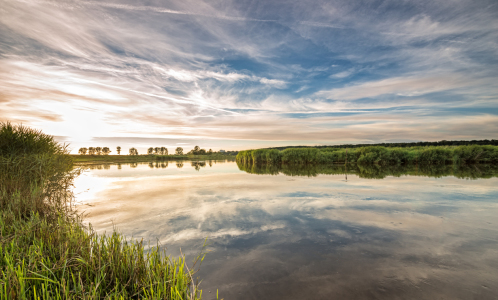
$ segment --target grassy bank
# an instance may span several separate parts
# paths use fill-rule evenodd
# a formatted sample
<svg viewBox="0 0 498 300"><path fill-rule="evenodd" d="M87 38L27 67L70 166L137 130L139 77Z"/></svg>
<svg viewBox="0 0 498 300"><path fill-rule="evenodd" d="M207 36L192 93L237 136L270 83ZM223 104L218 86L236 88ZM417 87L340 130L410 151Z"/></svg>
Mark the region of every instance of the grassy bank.
<svg viewBox="0 0 498 300"><path fill-rule="evenodd" d="M202 293L194 282L192 269L188 269L184 258L171 259L156 247L149 248L141 241L127 241L123 236L116 232L109 235L96 235L92 229L84 227L71 204L73 197L71 186L79 171L73 168L71 159L66 148L55 142L53 138L28 128L2 123L0 132L0 299L200 299ZM204 258L199 255L199 262Z"/></svg>
<svg viewBox="0 0 498 300"><path fill-rule="evenodd" d="M498 163L498 146L490 146L473 145L469 146L440 146L420 147L390 148L377 146L348 149L338 148L289 148L281 151L276 149L263 149L240 151L237 156L237 161L244 163L300 164L347 163L388 165L405 164L438 164L461 163L465 164L472 163Z"/></svg>
<svg viewBox="0 0 498 300"><path fill-rule="evenodd" d="M218 154L214 154L210 155L70 155L76 164L85 163L131 163L161 161L167 161L190 160L217 160L234 159L234 156Z"/></svg>

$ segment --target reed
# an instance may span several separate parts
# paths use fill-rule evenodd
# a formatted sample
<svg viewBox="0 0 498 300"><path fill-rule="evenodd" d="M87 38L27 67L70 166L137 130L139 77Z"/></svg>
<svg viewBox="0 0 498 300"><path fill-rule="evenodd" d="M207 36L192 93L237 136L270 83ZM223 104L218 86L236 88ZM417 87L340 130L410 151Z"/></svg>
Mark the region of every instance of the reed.
<svg viewBox="0 0 498 300"><path fill-rule="evenodd" d="M388 165L407 164L429 164L433 165L457 163L469 164L482 163L498 163L498 146L489 146L474 145L470 146L445 146L411 147L400 148L376 146L347 149L341 148L288 148L281 151L274 149L264 149L240 151L237 156L237 161L244 163L267 163L300 164L346 163L346 150L347 152L347 162L363 165L368 164Z"/></svg>
<svg viewBox="0 0 498 300"><path fill-rule="evenodd" d="M204 258L202 251L196 259L193 267L189 269L184 257L170 258L158 246L150 247L142 241L127 240L116 231L109 235L97 235L91 227L84 227L71 202L73 198L71 183L80 171L72 169L72 160L66 147L57 143L52 137L24 126L1 123L0 138L0 299L200 299L202 295L194 278L195 269Z"/></svg>

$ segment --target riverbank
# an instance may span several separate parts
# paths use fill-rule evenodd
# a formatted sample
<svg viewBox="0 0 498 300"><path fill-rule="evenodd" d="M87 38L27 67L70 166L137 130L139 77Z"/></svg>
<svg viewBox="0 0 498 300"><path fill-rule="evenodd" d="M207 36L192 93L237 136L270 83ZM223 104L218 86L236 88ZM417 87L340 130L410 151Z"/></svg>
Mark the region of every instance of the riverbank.
<svg viewBox="0 0 498 300"><path fill-rule="evenodd" d="M143 162L166 161L193 160L216 160L235 159L235 156L218 154L204 155L74 155L70 155L70 156L76 164L99 163L134 163Z"/></svg>
<svg viewBox="0 0 498 300"><path fill-rule="evenodd" d="M281 151L276 149L263 149L240 151L237 156L237 161L244 163L299 164L318 164L329 163L342 164L347 163L368 164L388 165L407 164L445 164L458 163L462 164L475 163L489 163L494 164L498 163L498 146L491 146L472 145L468 146L449 146L409 147L401 148L374 146L348 149L340 148L289 148Z"/></svg>
<svg viewBox="0 0 498 300"><path fill-rule="evenodd" d="M52 137L26 127L1 122L0 135L0 272L0 299L200 299L202 294L193 278L194 268L188 269L184 257L170 258L164 252L141 241L127 241L119 232L113 232L109 235L97 235L93 230L82 225L80 216L72 205L73 196L72 189L73 180L79 175L79 168L73 168L73 160L65 147L57 143ZM204 258L200 254L198 262Z"/></svg>

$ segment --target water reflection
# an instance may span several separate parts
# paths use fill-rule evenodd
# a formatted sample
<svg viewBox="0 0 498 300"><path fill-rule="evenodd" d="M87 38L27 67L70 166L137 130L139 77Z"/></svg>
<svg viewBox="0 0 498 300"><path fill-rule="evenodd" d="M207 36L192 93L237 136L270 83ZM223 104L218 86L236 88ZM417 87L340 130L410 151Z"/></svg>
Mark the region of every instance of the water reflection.
<svg viewBox="0 0 498 300"><path fill-rule="evenodd" d="M164 160L162 161L141 162L123 163L118 163L114 164L106 163L101 164L97 163L86 163L78 164L78 166L90 169L91 170L111 170L111 165L115 165L118 170L122 170L123 166L128 166L131 168L136 168L140 165L147 165L151 169L163 169L168 168L170 161ZM223 163L229 160L209 160L207 161L190 161L190 165L195 169L193 170L199 171L208 165L211 167L218 162L219 163ZM176 168L183 168L184 164L184 161L171 162L176 165Z"/></svg>
<svg viewBox="0 0 498 300"><path fill-rule="evenodd" d="M273 175L284 174L290 176L300 176L315 177L319 175L355 174L361 178L382 179L388 176L392 176L399 177L404 175L417 176L426 176L439 178L445 176L453 176L466 179L490 178L498 176L498 166L485 164L481 165L397 165L390 166L348 164L347 166L343 165L315 165L299 164L295 165L253 164L245 164L237 161L239 169L248 173L255 174L266 174Z"/></svg>
<svg viewBox="0 0 498 300"><path fill-rule="evenodd" d="M231 162L213 162L212 168L206 168L207 162L184 162L191 167L150 169L147 163L131 168L92 169L75 183L78 192L90 188L90 192L78 193L80 207L88 214L86 219L100 232L109 231L115 226L127 236L157 241L166 247L171 255L178 255L180 247L188 255L196 253L207 236L211 244L210 251L198 275L203 279L204 299L213 299L217 288L222 298L234 299L495 299L498 288L498 200L498 180L495 167L487 166L408 168L393 167L389 169L348 167L348 179L346 183L344 166L287 167L255 166L241 166ZM488 178L466 181L461 178Z"/></svg>

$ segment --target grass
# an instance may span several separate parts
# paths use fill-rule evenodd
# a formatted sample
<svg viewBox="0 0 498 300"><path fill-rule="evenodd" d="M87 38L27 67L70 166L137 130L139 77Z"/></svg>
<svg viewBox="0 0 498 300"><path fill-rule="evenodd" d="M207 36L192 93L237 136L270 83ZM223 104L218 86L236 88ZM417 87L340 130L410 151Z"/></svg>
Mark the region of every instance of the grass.
<svg viewBox="0 0 498 300"><path fill-rule="evenodd" d="M170 258L158 246L150 247L142 241L127 241L118 231L108 235L97 235L91 228L85 228L71 203L73 196L70 186L80 171L72 168L72 161L65 146L58 144L52 137L22 126L2 122L0 132L0 299L200 299L202 295L194 278L196 263L201 263L204 257L202 251L196 259L193 267L189 269L184 257Z"/></svg>
<svg viewBox="0 0 498 300"><path fill-rule="evenodd" d="M282 151L275 149L263 149L240 151L237 156L237 161L244 163L269 163L298 164L349 163L356 163L362 165L374 164L383 165L414 164L421 164L440 165L455 163L465 164L484 163L498 163L498 146L480 145L466 145L464 146L449 146L409 147L400 148L376 146L347 149L341 148L288 148Z"/></svg>

